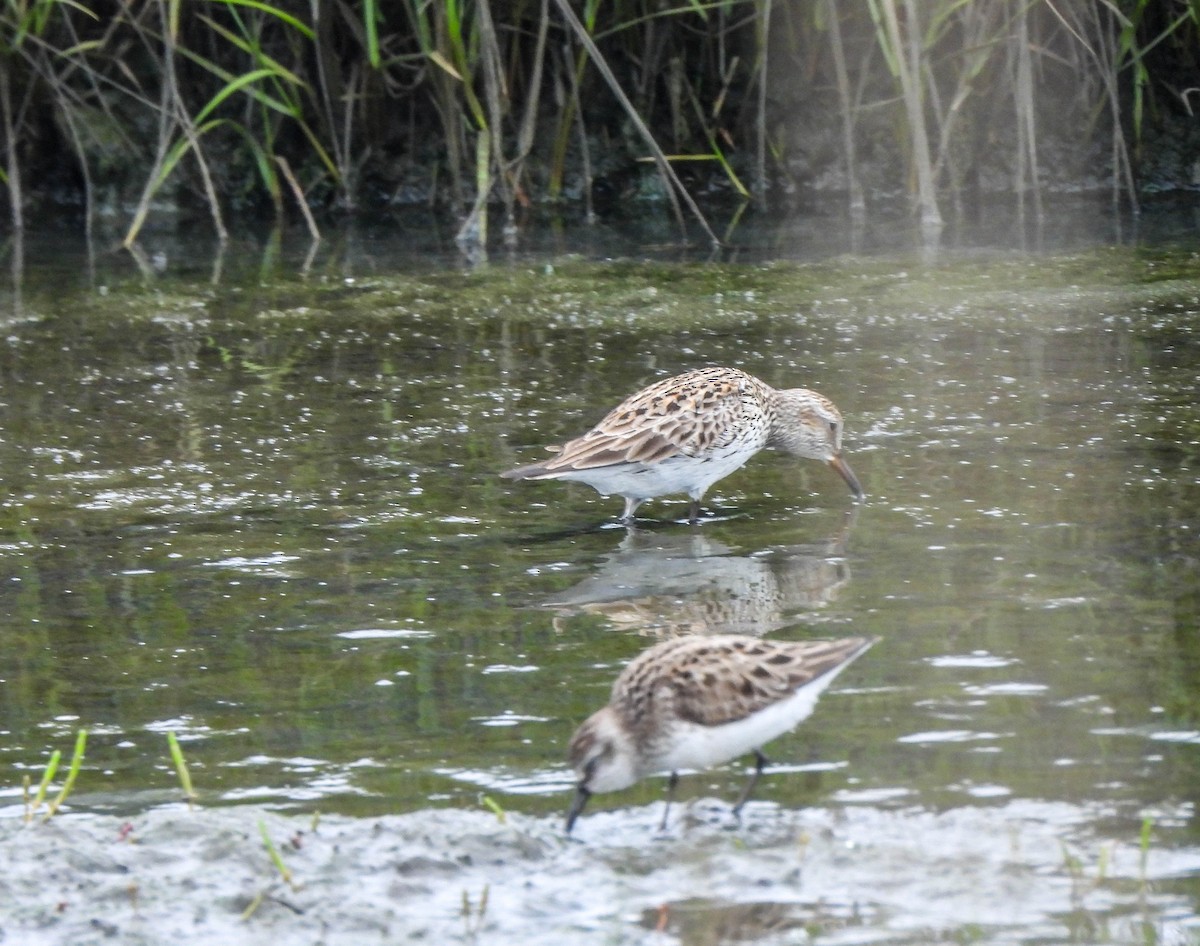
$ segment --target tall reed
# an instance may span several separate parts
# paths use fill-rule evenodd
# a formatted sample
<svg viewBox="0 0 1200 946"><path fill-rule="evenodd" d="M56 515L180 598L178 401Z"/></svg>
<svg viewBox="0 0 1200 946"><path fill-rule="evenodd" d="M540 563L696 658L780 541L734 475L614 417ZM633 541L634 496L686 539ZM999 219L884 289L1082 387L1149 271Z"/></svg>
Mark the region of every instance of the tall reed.
<svg viewBox="0 0 1200 946"><path fill-rule="evenodd" d="M0 181L8 197L10 226L19 231L35 201L79 199L89 229L102 206L125 213L124 244L133 247L156 208L200 209L221 238L230 212L265 208L281 223L298 216L318 236L317 211L340 211L419 199L445 207L468 222L459 233L487 244L487 207L499 205L509 234L522 207L588 193L595 180L610 194L652 194L639 161L649 160L661 181L657 197L682 220L684 212L715 240L695 197L702 190L767 202L840 165L855 209L870 206L875 190L905 183L919 219L933 225L984 181L1004 180L1017 201L1037 200L1050 178L1044 156L1106 140L1114 200L1136 201L1143 144L1155 128L1193 115L1200 80L1200 4L1187 0L828 0L804 5L775 0L331 0L309 4L262 0L0 0ZM892 162L878 157L885 138Z"/></svg>

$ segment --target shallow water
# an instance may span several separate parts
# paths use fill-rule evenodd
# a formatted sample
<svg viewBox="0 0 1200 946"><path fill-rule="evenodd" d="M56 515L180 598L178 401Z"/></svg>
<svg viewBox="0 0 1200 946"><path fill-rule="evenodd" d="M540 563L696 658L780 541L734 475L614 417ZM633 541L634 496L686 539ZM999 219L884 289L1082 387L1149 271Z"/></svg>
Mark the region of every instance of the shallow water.
<svg viewBox="0 0 1200 946"><path fill-rule="evenodd" d="M48 261L10 291L0 362L0 575L5 846L38 861L51 827L104 850L115 824L185 820L165 733L179 734L203 807L238 806L194 816L222 838L266 808L327 817L363 865L300 862L313 872L383 871L379 899L415 870L400 848L371 841L416 830L394 816L423 812L432 846L485 845L496 830L519 840L489 871L480 862L415 872L434 919L408 926L403 909L378 922L394 935L474 936L460 897L492 889L483 922L508 936L637 941L659 925L680 942L797 941L799 928L833 941L1197 942L1200 853L1195 806L1200 774L1200 633L1198 619L1200 256L1191 246L1130 243L1033 256L1017 251L709 262L528 254L467 271L435 260L389 263L394 245L365 242L294 261L242 247L223 262L141 273L120 257ZM773 765L738 827L725 816L745 771L741 764L681 780L679 823L667 840L654 840L664 781L593 799L570 844L559 833L570 781L561 759L573 727L603 702L620 666L663 634L720 631L797 637L875 634L883 640L841 676L804 726L768 747ZM495 474L582 430L638 385L709 362L735 364L781 386L811 385L837 402L847 420L847 454L870 497L857 507L830 470L766 453L711 489L699 527L682 525L687 501L651 501L632 533L615 523L621 502L569 484L507 482ZM24 773L37 782L52 748L69 754L78 727L90 730L86 761L66 814L43 828L17 829ZM16 929L63 937L81 932L34 910ZM143 844L165 858L171 831ZM491 806L512 814L498 829Z"/></svg>

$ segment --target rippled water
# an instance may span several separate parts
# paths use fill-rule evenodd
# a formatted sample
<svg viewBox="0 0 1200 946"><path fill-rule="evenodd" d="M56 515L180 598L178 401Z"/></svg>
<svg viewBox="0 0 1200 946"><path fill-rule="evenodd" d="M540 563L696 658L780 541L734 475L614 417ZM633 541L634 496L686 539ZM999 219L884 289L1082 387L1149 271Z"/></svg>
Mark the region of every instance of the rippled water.
<svg viewBox="0 0 1200 946"><path fill-rule="evenodd" d="M621 879L618 905L605 909L600 876L584 928L607 933L662 925L684 942L709 942L700 931L748 904L777 903L774 933L728 919L750 939L827 927L817 905L831 903L839 940L987 939L1056 942L1091 938L1058 911L1071 897L1037 900L1035 877L1055 878L1059 892L1090 883L1086 917L1103 919L1113 941L1197 942L1200 851L1195 811L1200 774L1200 414L1200 256L1190 248L1124 246L1037 257L1011 253L794 262L681 262L525 256L478 269L382 263L383 252L320 254L304 275L285 266L140 274L113 258L82 275L32 271L10 300L0 357L0 637L4 642L0 800L19 813L22 774L38 779L52 748L69 754L78 727L91 733L73 809L130 815L179 798L165 733L178 732L203 804L248 803L361 817L499 806L554 834L569 794L563 747L628 659L667 633L727 631L797 637L875 634L883 640L840 678L804 726L770 746L771 767L744 819L746 854L681 830L685 870L652 838L664 781L594 799L577 830L606 863L644 856L652 888ZM709 491L703 524L689 529L685 499L647 502L636 531L617 525L620 501L568 483L509 483L495 474L584 429L627 393L657 377L707 363L735 364L779 386L811 385L834 400L847 418L847 453L870 498L856 507L830 470L765 453ZM755 896L753 882L706 887L697 875L755 876L753 848L784 849L819 830L840 885L865 884L839 900L812 867L786 896ZM712 806L736 796L743 766L683 778L679 796ZM1143 844L1167 866L1150 871L1161 896L1127 924ZM1034 886L1004 888L1006 857ZM586 871L587 859L562 854L550 869ZM535 911L503 919L510 934L536 922ZM1110 870L1105 844L1126 859ZM847 851L866 848L857 873ZM950 890L959 872L975 887Z"/></svg>

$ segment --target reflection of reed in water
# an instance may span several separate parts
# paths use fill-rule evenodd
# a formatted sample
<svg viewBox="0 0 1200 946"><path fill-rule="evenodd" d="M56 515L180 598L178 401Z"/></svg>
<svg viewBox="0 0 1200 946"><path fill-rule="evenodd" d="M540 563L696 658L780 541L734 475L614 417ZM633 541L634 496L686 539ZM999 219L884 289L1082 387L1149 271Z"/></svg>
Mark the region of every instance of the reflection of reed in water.
<svg viewBox="0 0 1200 946"><path fill-rule="evenodd" d="M769 549L743 556L697 532L647 533L631 531L594 574L568 590L547 599L543 606L557 611L556 626L561 618L583 614L601 616L615 628L660 637L688 634L762 634L795 623L797 612L819 609L831 603L851 577L845 557L846 542L858 510L851 509L837 535L820 542Z"/></svg>

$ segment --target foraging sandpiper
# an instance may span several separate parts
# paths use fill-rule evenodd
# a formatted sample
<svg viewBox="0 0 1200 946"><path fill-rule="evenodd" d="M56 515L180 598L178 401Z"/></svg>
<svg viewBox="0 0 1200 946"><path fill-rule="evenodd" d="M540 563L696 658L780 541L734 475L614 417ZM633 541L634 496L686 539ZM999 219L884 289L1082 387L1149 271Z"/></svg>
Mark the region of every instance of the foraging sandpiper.
<svg viewBox="0 0 1200 946"><path fill-rule="evenodd" d="M755 769L732 810L737 814L751 794L766 762L760 747L796 726L811 714L819 696L842 669L876 642L877 638L855 637L831 640L778 641L738 635L684 637L665 641L644 651L623 670L614 683L609 703L591 716L576 731L569 745L569 761L577 776L577 789L565 820L568 834L593 793L621 790L653 772L671 773L661 830L665 830L670 803L679 769L702 769L729 761L749 751L755 755Z"/></svg>
<svg viewBox="0 0 1200 946"><path fill-rule="evenodd" d="M647 499L684 491L691 499L689 522L698 521L700 501L710 485L738 469L763 448L772 447L793 455L827 462L846 482L857 499L865 496L861 484L840 453L844 421L835 405L823 396L807 389L778 390L742 370L726 367L707 367L659 381L630 396L588 432L556 448L553 458L504 472L501 476L511 479L558 479L585 482L603 495L620 494L625 500L622 520L632 524L637 507Z"/></svg>

